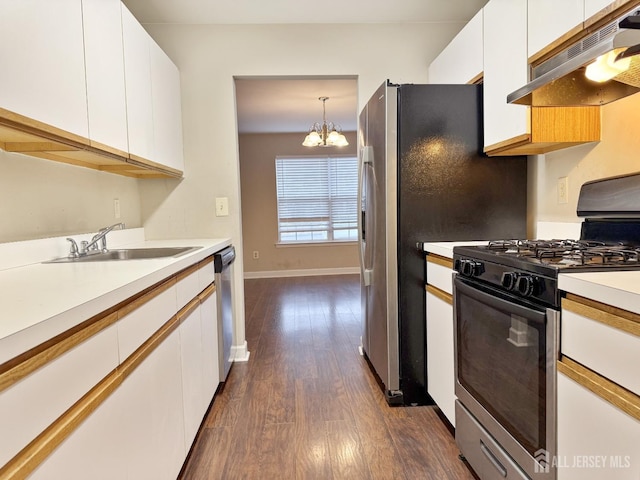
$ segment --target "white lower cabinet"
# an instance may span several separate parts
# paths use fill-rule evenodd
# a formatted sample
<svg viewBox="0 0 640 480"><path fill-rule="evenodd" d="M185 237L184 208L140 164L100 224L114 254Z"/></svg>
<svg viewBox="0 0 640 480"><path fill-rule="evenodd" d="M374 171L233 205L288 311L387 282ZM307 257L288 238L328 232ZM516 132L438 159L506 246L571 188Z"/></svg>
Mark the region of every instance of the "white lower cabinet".
<svg viewBox="0 0 640 480"><path fill-rule="evenodd" d="M180 337L181 359L183 390L185 434L186 444L190 445L195 437L208 404L205 397L204 380L204 352L202 340L202 325L201 310L199 306L191 312L182 322L179 329Z"/></svg>
<svg viewBox="0 0 640 480"><path fill-rule="evenodd" d="M122 415L122 441L126 455L127 479L152 479L157 480L176 479L186 456L184 426L180 338L177 330L172 332L124 382L114 393L115 401L120 402Z"/></svg>
<svg viewBox="0 0 640 480"><path fill-rule="evenodd" d="M640 422L581 385L559 372L558 377L558 480L638 480L640 476Z"/></svg>
<svg viewBox="0 0 640 480"><path fill-rule="evenodd" d="M45 480L59 479L70 480L111 480L127 478L126 471L124 445L122 441L121 420L121 406L116 397L112 396L91 414L32 474L30 479Z"/></svg>
<svg viewBox="0 0 640 480"><path fill-rule="evenodd" d="M219 371L217 311L217 298L215 293L202 300L201 306L202 332L203 357L204 355L203 366L204 393L207 400L205 408L207 408L216 391L220 381Z"/></svg>
<svg viewBox="0 0 640 480"><path fill-rule="evenodd" d="M75 431L35 470L30 478L47 480L54 479L76 480L95 479L113 480L120 479L139 479L168 480L177 478L186 455L184 428L180 339L179 334L175 329Z"/></svg>
<svg viewBox="0 0 640 480"><path fill-rule="evenodd" d="M452 304L428 291L426 295L427 341L427 374L428 392L450 422L455 428L455 396L454 387L455 383L454 364L454 332L453 309Z"/></svg>
<svg viewBox="0 0 640 480"><path fill-rule="evenodd" d="M100 320L113 323L0 392L0 426L12 435L0 435L0 467L14 458L25 459L20 451L42 432L46 432L35 444L36 459L45 459L31 472L31 466L16 467L21 478L78 480L91 479L117 480L122 479L176 479L219 384L217 312L215 286L212 282L201 292L199 280L211 279L212 262L203 262L199 268L189 268ZM193 296L179 312L175 301L188 293Z"/></svg>

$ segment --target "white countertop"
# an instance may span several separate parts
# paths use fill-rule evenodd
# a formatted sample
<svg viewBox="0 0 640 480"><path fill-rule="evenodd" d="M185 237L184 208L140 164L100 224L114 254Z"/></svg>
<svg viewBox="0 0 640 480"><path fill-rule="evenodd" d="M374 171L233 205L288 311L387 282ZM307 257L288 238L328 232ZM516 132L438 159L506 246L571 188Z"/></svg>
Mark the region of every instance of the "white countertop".
<svg viewBox="0 0 640 480"><path fill-rule="evenodd" d="M640 271L608 272L568 273L559 275L558 285L560 290L568 292L606 304L640 314Z"/></svg>
<svg viewBox="0 0 640 480"><path fill-rule="evenodd" d="M468 241L446 242L434 242L424 243L423 250L426 252L442 256L448 258L453 258L453 248L457 246L485 245L488 244L487 239L482 241Z"/></svg>
<svg viewBox="0 0 640 480"><path fill-rule="evenodd" d="M170 258L100 262L43 264L36 263L0 271L0 304L2 308L2 317L0 321L0 364L70 328L195 263L231 244L230 238L213 239L163 240L144 241L126 246L130 248L197 246L203 247L176 258Z"/></svg>

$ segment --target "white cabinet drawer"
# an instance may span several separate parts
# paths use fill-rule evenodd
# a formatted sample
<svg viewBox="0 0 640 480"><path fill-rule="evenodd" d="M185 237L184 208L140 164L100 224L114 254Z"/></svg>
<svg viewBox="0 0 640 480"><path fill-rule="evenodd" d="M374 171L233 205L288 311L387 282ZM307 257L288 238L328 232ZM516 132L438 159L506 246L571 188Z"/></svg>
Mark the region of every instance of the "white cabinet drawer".
<svg viewBox="0 0 640 480"><path fill-rule="evenodd" d="M178 274L178 280L176 288L177 290L177 310L181 309L202 291L200 287L200 273L197 267L192 269L192 268Z"/></svg>
<svg viewBox="0 0 640 480"><path fill-rule="evenodd" d="M16 454L78 400L88 391L118 365L118 343L116 326L112 325L67 351L0 393L0 433L0 465L4 464Z"/></svg>
<svg viewBox="0 0 640 480"><path fill-rule="evenodd" d="M427 290L426 297L427 343L427 374L428 383L427 388L428 392L450 422L455 428L455 399L454 354L454 332L453 309L451 298L446 299Z"/></svg>
<svg viewBox="0 0 640 480"><path fill-rule="evenodd" d="M443 257L428 255L427 258L427 283L451 295L452 293L452 280L453 266L452 261Z"/></svg>
<svg viewBox="0 0 640 480"><path fill-rule="evenodd" d="M614 315L583 304L565 298L562 303L561 352L565 355L640 396L640 375L638 375L638 365L640 365L640 337L626 331L604 323L607 319L625 321ZM599 317L602 321L593 319Z"/></svg>
<svg viewBox="0 0 640 480"><path fill-rule="evenodd" d="M199 270L199 291L203 290L212 283L214 282L215 273L214 272L214 265L213 258L207 259L200 263L201 266Z"/></svg>
<svg viewBox="0 0 640 480"><path fill-rule="evenodd" d="M560 463L558 470L558 480L601 480L606 478L620 480L637 480L640 476L640 421L623 412L583 386L559 372L558 377L558 459ZM597 460L599 464L590 468L581 467L578 462Z"/></svg>
<svg viewBox="0 0 640 480"><path fill-rule="evenodd" d="M138 300L143 304L135 308L135 301L132 306L133 310L125 314L118 322L118 334L120 363L129 356L177 312L176 299L176 284L166 285L158 287L158 289L165 288L161 292L153 291Z"/></svg>

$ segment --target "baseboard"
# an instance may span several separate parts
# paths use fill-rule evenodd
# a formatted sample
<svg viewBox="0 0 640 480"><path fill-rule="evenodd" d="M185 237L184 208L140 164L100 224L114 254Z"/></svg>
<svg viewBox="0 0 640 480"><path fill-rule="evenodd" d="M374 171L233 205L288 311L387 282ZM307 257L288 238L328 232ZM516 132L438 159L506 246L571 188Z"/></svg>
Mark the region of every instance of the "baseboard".
<svg viewBox="0 0 640 480"><path fill-rule="evenodd" d="M248 350L248 346L246 340L243 345L237 346L231 346L231 356L234 362L247 362L249 359L250 353Z"/></svg>
<svg viewBox="0 0 640 480"><path fill-rule="evenodd" d="M339 275L350 274L357 274L361 271L358 267L338 267L334 268L308 269L296 269L272 271L266 271L244 272L244 279L273 278L291 277L310 276Z"/></svg>

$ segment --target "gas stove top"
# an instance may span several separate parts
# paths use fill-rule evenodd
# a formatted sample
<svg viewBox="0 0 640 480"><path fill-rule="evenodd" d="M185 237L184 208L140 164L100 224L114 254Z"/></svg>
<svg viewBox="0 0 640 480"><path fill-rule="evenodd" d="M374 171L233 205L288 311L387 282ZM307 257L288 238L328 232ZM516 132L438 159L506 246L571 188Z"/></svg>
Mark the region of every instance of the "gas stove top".
<svg viewBox="0 0 640 480"><path fill-rule="evenodd" d="M623 242L613 243L591 240L578 240L555 239L551 240L509 240L489 241L487 245L467 248L479 250L485 259L501 263L505 258L509 258L508 264L520 268L526 269L528 264L539 266L538 271L548 268L548 274L553 276L555 271L572 269L581 270L620 269L634 269L640 267L640 247Z"/></svg>

